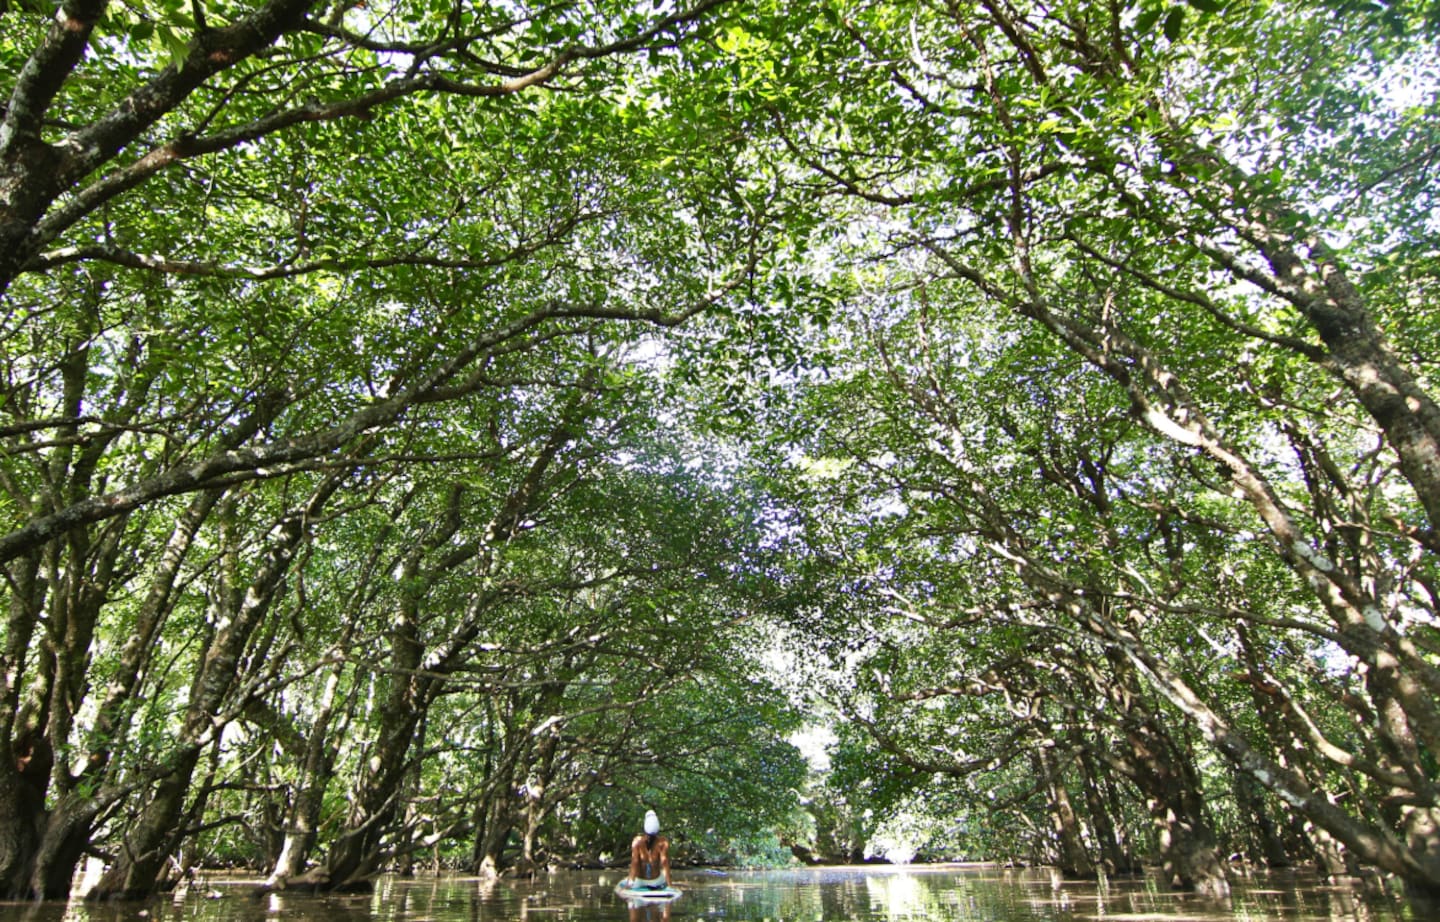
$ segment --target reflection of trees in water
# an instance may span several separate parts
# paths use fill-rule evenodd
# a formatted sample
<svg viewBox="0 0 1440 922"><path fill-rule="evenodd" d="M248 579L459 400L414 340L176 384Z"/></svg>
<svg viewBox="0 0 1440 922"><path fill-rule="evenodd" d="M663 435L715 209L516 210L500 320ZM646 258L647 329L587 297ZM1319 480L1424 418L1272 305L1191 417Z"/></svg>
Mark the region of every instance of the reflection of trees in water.
<svg viewBox="0 0 1440 922"><path fill-rule="evenodd" d="M732 922L764 922L768 920L832 920L836 922L943 922L947 920L1004 919L1008 922L1054 918L1049 906L1036 906L1032 889L1017 879L1003 879L999 872L985 876L927 871L884 870L852 871L834 870L772 873L738 880L724 888L731 896L724 900L724 917ZM699 892L687 898L698 904L707 897ZM1049 898L1048 883L1042 895Z"/></svg>
<svg viewBox="0 0 1440 922"><path fill-rule="evenodd" d="M916 920L987 919L1024 920L1036 917L1036 908L1025 887L1005 878L1003 872L953 874L919 872L879 875L867 877L871 897L868 918L876 920Z"/></svg>
<svg viewBox="0 0 1440 922"><path fill-rule="evenodd" d="M863 870L832 869L746 873L680 879L683 895L678 902L644 902L631 906L612 892L618 876L581 872L542 876L532 881L502 880L483 883L472 878L381 880L372 895L350 897L276 893L257 899L249 886L221 885L222 899L204 899L207 886L183 900L157 900L145 904L146 922L767 922L1057 922L1064 919L1143 918L1160 922L1230 922L1238 918L1260 918L1276 922L1327 920L1397 922L1408 917L1393 901L1369 901L1351 889L1321 885L1312 874L1238 874L1230 904L1221 906L1170 889L1151 879L1125 880L1103 885L1066 882L1054 886L1047 872L992 869L941 870L918 867ZM0 907L0 922L137 922L134 904L48 904ZM1432 913L1407 918L1440 918Z"/></svg>
<svg viewBox="0 0 1440 922"><path fill-rule="evenodd" d="M862 920L887 918L887 900L876 885L877 878L863 872L832 870L781 872L757 877L736 886L737 900L725 910L727 916L752 922L767 920L804 920L827 919Z"/></svg>
<svg viewBox="0 0 1440 922"><path fill-rule="evenodd" d="M838 886L833 884L827 885L822 881L817 883L813 892L818 894L822 914L816 918L861 918L868 917L869 895L864 880L842 881Z"/></svg>
<svg viewBox="0 0 1440 922"><path fill-rule="evenodd" d="M845 919L868 918L870 901L866 881L862 878L842 879L837 882L832 878L827 881L823 876L810 885L809 891L815 898L821 912L811 918L828 918Z"/></svg>
<svg viewBox="0 0 1440 922"><path fill-rule="evenodd" d="M837 875L824 872L799 872L759 876L738 883L728 888L736 895L725 911L729 918L751 922L770 920L862 919L869 917L868 900L864 879L856 875Z"/></svg>

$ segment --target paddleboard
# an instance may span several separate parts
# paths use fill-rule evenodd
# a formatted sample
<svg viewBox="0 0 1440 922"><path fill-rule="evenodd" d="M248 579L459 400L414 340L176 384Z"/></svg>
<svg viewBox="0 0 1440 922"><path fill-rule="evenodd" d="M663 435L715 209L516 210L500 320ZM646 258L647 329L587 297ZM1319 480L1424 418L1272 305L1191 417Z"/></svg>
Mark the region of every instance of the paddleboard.
<svg viewBox="0 0 1440 922"><path fill-rule="evenodd" d="M622 882L616 886L615 891L619 896L628 899L661 900L673 899L683 892L671 886L653 887L628 887Z"/></svg>

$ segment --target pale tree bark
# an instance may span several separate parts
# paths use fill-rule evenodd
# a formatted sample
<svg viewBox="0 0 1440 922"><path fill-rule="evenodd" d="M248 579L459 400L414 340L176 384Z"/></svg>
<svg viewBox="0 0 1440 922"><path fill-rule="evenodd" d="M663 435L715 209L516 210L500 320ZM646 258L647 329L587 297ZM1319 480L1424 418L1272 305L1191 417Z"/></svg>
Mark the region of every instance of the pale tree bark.
<svg viewBox="0 0 1440 922"><path fill-rule="evenodd" d="M220 498L219 492L198 493L177 521L163 549L147 593L121 651L118 665L103 689L82 770L73 778L56 779L57 802L44 824L29 889L30 896L41 899L61 899L68 895L76 866L90 844L94 819L123 793L108 776L113 754L125 746L130 711L137 705L136 696L140 680L154 649L154 641L173 604L173 590L196 534Z"/></svg>
<svg viewBox="0 0 1440 922"><path fill-rule="evenodd" d="M429 587L444 574L465 564L479 582L493 576L502 564L504 545L523 530L524 519L544 502L551 479L565 472L565 452L587 416L590 398L583 387L568 397L555 426L541 441L523 475L511 485L478 540L447 550L439 563L428 561L426 551L447 549L443 537L430 548L420 545L406 558L403 585L408 586L391 632L389 665L394 676L385 699L375 737L364 754L364 767L352 790L348 816L323 865L304 876L303 884L329 890L368 889L386 856L382 841L392 831L405 774L416 749L417 733L430 705L445 688L446 676L468 655L470 646L485 626L485 613L505 595L504 586L475 591L443 645L427 651L419 627ZM462 524L458 492L453 495L448 519L440 535L457 534Z"/></svg>
<svg viewBox="0 0 1440 922"><path fill-rule="evenodd" d="M1110 681L1104 688L1119 715L1118 723L1126 742L1124 749L1108 757L1109 763L1121 772L1141 791L1155 832L1165 881L1176 889L1193 890L1213 899L1229 896L1229 882L1218 851L1218 843L1207 813L1205 797L1192 762L1142 692L1132 666L1116 653L1107 654Z"/></svg>
<svg viewBox="0 0 1440 922"><path fill-rule="evenodd" d="M238 682L242 654L282 589L291 564L310 531L310 525L349 476L346 470L323 478L304 504L286 514L253 576L242 585L227 577L217 591L215 630L203 654L169 768L123 838L118 858L86 896L88 900L135 899L154 894L164 869L184 832L181 820L195 769L207 748L219 745L221 728L238 713L239 703L229 701ZM229 571L239 572L232 558L239 550L234 540L226 547L232 561Z"/></svg>
<svg viewBox="0 0 1440 922"><path fill-rule="evenodd" d="M1077 880L1094 879L1097 875L1097 869L1084 844L1080 819L1073 807L1065 781L1054 753L1049 747L1040 746L1032 752L1032 763L1046 790L1051 824L1057 845L1060 871L1066 879Z"/></svg>
<svg viewBox="0 0 1440 922"><path fill-rule="evenodd" d="M335 711L337 693L345 667L338 663L329 670L316 705L316 714L308 729L303 757L292 803L286 813L281 849L265 882L265 886L272 889L285 889L289 881L301 875L306 869L311 852L315 844L323 807L324 796L333 777L333 769L336 753L329 734Z"/></svg>
<svg viewBox="0 0 1440 922"><path fill-rule="evenodd" d="M1362 862L1392 873L1419 889L1440 892L1440 877L1428 852L1418 852L1382 823L1357 819L1337 806L1322 792L1314 789L1294 771L1281 767L1249 743L1221 714L1213 709L1176 673L1126 629L1094 613L1087 601L1072 598L1069 604L1081 622L1112 643L1115 649L1123 653L1163 696L1190 719L1212 745L1288 805L1344 845Z"/></svg>

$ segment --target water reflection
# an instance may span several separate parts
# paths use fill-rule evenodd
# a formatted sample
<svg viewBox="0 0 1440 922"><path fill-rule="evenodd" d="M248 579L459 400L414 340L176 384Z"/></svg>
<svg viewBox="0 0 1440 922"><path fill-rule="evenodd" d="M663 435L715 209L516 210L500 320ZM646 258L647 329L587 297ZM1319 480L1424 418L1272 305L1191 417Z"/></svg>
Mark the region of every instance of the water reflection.
<svg viewBox="0 0 1440 922"><path fill-rule="evenodd" d="M672 909L671 900L650 900L636 899L628 901L629 911L629 922L670 922Z"/></svg>
<svg viewBox="0 0 1440 922"><path fill-rule="evenodd" d="M683 895L675 901L625 901L612 893L620 873L566 872L527 882L489 882L463 877L382 880L374 893L362 896L260 895L254 881L218 878L199 881L189 892L140 904L0 904L0 922L279 922L482 922L859 922L1287 922L1397 922L1431 918L1429 911L1362 894L1350 887L1324 885L1299 873L1247 876L1236 880L1233 898L1221 905L1157 886L1153 880L1123 880L1101 885L1057 882L1046 873L988 868L911 867L722 873L694 871L675 875Z"/></svg>

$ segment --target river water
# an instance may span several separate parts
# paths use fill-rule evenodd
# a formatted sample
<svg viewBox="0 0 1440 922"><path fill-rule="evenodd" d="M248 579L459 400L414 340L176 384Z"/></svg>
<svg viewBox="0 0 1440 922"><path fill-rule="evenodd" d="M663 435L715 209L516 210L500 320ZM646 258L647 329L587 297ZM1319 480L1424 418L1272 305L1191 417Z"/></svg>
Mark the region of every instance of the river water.
<svg viewBox="0 0 1440 922"><path fill-rule="evenodd" d="M612 892L621 875L615 872L562 872L529 882L486 882L466 877L383 878L373 894L358 896L258 895L254 882L216 876L199 879L185 892L143 903L90 907L79 901L68 904L0 904L0 922L499 922L984 922L1221 922L1390 922L1440 919L1434 911L1382 898L1365 898L1349 887L1324 885L1302 874L1271 874L1236 877L1233 897L1222 904L1171 891L1146 880L1126 880L1103 885L1054 882L1047 873L991 867L914 867L728 872L680 871L674 881L685 892L672 902L628 904Z"/></svg>

